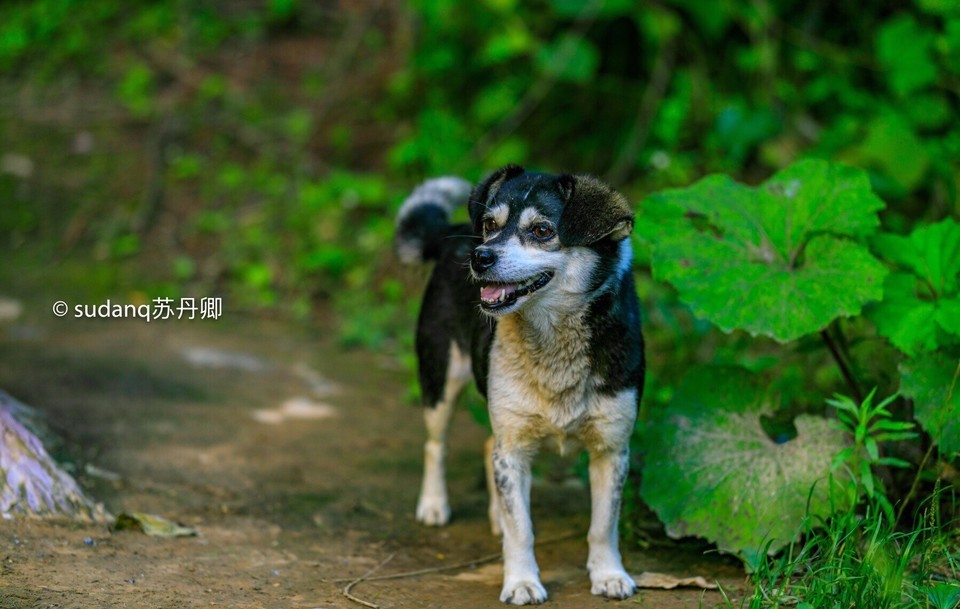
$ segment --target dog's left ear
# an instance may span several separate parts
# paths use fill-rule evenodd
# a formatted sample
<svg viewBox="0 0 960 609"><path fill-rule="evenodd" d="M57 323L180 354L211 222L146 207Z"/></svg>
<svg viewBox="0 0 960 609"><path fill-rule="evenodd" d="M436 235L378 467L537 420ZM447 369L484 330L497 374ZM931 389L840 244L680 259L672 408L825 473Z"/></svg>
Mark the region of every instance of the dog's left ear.
<svg viewBox="0 0 960 609"><path fill-rule="evenodd" d="M626 238L633 229L633 212L626 198L607 184L592 176L564 174L558 178L558 184L565 201L558 228L560 242L567 246L587 246L607 237L615 242Z"/></svg>

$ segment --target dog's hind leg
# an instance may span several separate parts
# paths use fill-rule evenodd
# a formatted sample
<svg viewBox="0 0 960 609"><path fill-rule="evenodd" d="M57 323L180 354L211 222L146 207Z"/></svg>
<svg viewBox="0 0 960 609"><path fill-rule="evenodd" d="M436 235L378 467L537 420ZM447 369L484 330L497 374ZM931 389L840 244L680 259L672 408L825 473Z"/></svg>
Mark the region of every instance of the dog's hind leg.
<svg viewBox="0 0 960 609"><path fill-rule="evenodd" d="M416 514L417 520L430 526L441 526L447 523L450 517L450 510L445 477L445 464L448 430L456 402L463 388L470 379L472 373L469 357L462 353L455 343L451 343L449 357L443 390L439 400L431 407L424 408L424 417L428 437L424 449L424 474Z"/></svg>

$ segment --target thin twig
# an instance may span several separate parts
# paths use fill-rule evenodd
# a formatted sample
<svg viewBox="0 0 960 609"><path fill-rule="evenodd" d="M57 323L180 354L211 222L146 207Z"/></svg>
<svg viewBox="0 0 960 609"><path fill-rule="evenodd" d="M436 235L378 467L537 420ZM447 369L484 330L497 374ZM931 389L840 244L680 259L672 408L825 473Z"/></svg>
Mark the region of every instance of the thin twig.
<svg viewBox="0 0 960 609"><path fill-rule="evenodd" d="M923 472L927 462L932 454L935 445L932 441L922 460L918 467L916 475L906 497L902 501L892 527L895 531L901 519L908 504L909 504L917 490L922 472Z"/></svg>
<svg viewBox="0 0 960 609"><path fill-rule="evenodd" d="M455 570L482 565L500 559L502 555L501 553L497 553L487 555L474 559L454 564L428 568L419 569L419 570L382 575L373 577L363 577L361 581L380 581L409 578L418 576ZM344 581L343 579L333 580L338 583Z"/></svg>
<svg viewBox="0 0 960 609"><path fill-rule="evenodd" d="M819 37L792 24L780 19L776 16L772 16L773 22L782 29L784 40L798 48L812 52L832 63L848 65L882 74L886 72L886 68L882 65L868 52L834 43ZM936 88L955 93L960 95L960 82L949 76L945 76L930 85Z"/></svg>
<svg viewBox="0 0 960 609"><path fill-rule="evenodd" d="M606 181L615 185L623 181L631 168L637 156L644 147L662 100L672 80L672 70L675 52L675 46L672 39L661 48L655 60L650 79L639 104L636 118L630 134L613 165L606 174Z"/></svg>
<svg viewBox="0 0 960 609"><path fill-rule="evenodd" d="M849 388L852 393L852 397L859 403L863 402L863 396L859 386L849 367L841 355L833 339L826 328L820 332L821 337L831 353L841 372Z"/></svg>
<svg viewBox="0 0 960 609"><path fill-rule="evenodd" d="M362 576L351 581L343 588L342 593L347 599L370 608L373 609L379 609L379 606L375 604L359 598L351 594L351 589L357 584L365 580L366 579L394 558L395 554L394 552Z"/></svg>
<svg viewBox="0 0 960 609"><path fill-rule="evenodd" d="M334 580L335 584L350 581L341 592L347 599L372 609L381 609L378 605L359 598L350 593L351 589L356 585L365 581L381 581L415 577L423 575L455 570L468 567L473 567L500 559L503 554L497 553L454 564L372 577L372 574L378 570L396 555L392 554L359 578L353 579L340 579ZM541 546L582 536L583 532L576 532L541 541L534 546Z"/></svg>
<svg viewBox="0 0 960 609"><path fill-rule="evenodd" d="M532 84L510 114L497 125L480 138L469 154L463 157L460 164L460 172L471 162L483 161L497 144L521 126L547 96L556 83L559 76L548 70ZM583 39L595 20L603 4L602 0L590 0L579 13L568 33L572 40L578 42ZM566 66L572 58L576 47L572 43L558 51L557 63Z"/></svg>
<svg viewBox="0 0 960 609"><path fill-rule="evenodd" d="M369 7L362 11L359 15L352 19L339 38L330 58L325 62L322 75L325 83L329 85L341 82L351 63L355 58L366 35L379 15L383 0L374 0ZM313 116L314 124L319 124L324 119L336 100L337 89L328 90L325 95L319 99L313 108Z"/></svg>
<svg viewBox="0 0 960 609"><path fill-rule="evenodd" d="M427 568L412 571L369 577L370 573L356 580L349 578L334 579L332 583L341 583L349 581L379 581L408 578L471 567L492 562L501 558L502 553L495 553L454 564ZM583 536L582 530L567 534L543 540L535 543L535 548Z"/></svg>
<svg viewBox="0 0 960 609"><path fill-rule="evenodd" d="M934 450L936 443L932 441L919 466L915 477L908 493L901 504L893 526L894 530L900 522L907 505L909 504L916 492L920 482L920 478L925 467ZM958 361L945 402L945 406L951 402L958 379L960 376L960 359Z"/></svg>

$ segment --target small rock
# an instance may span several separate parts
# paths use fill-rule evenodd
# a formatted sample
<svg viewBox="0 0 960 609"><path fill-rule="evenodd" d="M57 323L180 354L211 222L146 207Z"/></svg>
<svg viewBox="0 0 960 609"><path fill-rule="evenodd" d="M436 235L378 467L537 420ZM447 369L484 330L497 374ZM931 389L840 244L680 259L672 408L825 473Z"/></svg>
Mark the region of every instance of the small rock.
<svg viewBox="0 0 960 609"><path fill-rule="evenodd" d="M182 355L185 360L197 367L233 369L238 369L253 372L261 372L267 367L261 360L251 355L241 353L201 347L191 347L183 350Z"/></svg>
<svg viewBox="0 0 960 609"><path fill-rule="evenodd" d="M13 175L22 179L30 178L34 174L35 165L31 158L25 155L13 153L5 153L0 159L0 173L5 173Z"/></svg>
<svg viewBox="0 0 960 609"><path fill-rule="evenodd" d="M23 308L22 304L19 301L7 298L0 297L0 322L16 320L22 314Z"/></svg>
<svg viewBox="0 0 960 609"><path fill-rule="evenodd" d="M94 145L94 137L89 131L81 131L76 133L73 139L72 150L74 154L83 155L88 155L93 151Z"/></svg>

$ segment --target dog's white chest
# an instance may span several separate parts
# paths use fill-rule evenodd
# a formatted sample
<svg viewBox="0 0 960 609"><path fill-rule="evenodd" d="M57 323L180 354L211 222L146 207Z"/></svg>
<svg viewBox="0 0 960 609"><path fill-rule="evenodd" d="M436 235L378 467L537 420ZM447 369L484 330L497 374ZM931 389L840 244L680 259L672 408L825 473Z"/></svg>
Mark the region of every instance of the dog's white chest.
<svg viewBox="0 0 960 609"><path fill-rule="evenodd" d="M591 417L596 385L590 370L590 361L586 351L590 336L584 325L574 324L546 340L532 335L523 325L507 319L499 326L491 351L488 389L491 414L524 436L556 437L559 446L565 446L569 438L578 436Z"/></svg>

